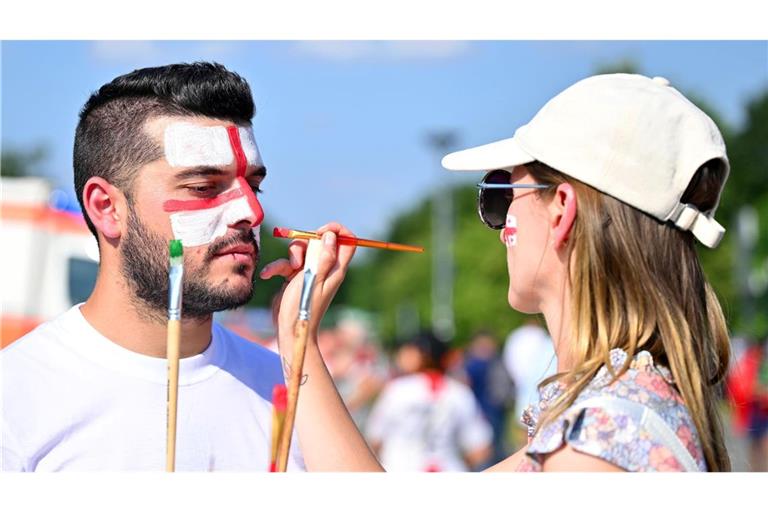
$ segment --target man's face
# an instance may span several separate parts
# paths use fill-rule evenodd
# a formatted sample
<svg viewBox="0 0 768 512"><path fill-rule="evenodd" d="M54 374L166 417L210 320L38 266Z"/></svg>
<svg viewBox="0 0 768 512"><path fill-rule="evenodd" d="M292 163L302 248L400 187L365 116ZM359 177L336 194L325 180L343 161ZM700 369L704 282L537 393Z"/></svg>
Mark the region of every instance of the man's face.
<svg viewBox="0 0 768 512"><path fill-rule="evenodd" d="M215 311L241 306L252 297L258 254L258 245L254 233L264 217L255 194L266 173L256 150L255 157L248 140L237 141L250 135L239 129L239 135L232 135L232 123L203 117L159 117L148 121L144 127L163 149L165 156L141 168L138 172L129 200L130 204L126 233L121 242L122 272L137 298L155 312L167 309L168 291L168 241L177 237L184 245L184 275L183 316L190 318L205 318Z"/></svg>

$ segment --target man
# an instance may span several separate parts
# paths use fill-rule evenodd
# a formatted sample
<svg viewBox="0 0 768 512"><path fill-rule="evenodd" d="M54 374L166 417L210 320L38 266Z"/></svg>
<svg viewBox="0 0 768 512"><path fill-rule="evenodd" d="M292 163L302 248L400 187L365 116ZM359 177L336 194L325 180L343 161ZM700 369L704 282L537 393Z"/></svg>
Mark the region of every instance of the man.
<svg viewBox="0 0 768 512"><path fill-rule="evenodd" d="M255 108L246 80L218 64L196 63L141 69L115 79L93 94L82 109L74 143L74 183L86 220L100 247L100 270L90 298L2 351L2 469L14 471L101 470L162 470L165 466L166 420L166 317L168 294L168 240L180 238L184 247L184 274L176 461L176 470L267 470L269 463L273 385L284 381L279 357L212 322L212 312L245 305L252 295L259 251L258 230L264 216L256 194L266 172L250 127ZM264 272L264 276L297 274L303 254L292 247L291 261L278 263L279 271ZM303 459L293 442L288 470L304 469Z"/></svg>

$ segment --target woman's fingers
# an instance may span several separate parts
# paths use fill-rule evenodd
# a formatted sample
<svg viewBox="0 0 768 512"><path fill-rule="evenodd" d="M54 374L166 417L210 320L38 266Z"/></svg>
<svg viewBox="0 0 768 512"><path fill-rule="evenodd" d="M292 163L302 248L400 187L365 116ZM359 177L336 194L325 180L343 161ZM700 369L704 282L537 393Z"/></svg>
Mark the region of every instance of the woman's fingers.
<svg viewBox="0 0 768 512"><path fill-rule="evenodd" d="M329 231L331 232L325 232L322 236L322 248L320 252L317 270L317 280L323 282L337 263L337 248L336 244L337 240L335 232Z"/></svg>
<svg viewBox="0 0 768 512"><path fill-rule="evenodd" d="M307 240L293 240L289 245L288 249L289 255L289 262L292 268L296 270L303 268L307 245Z"/></svg>
<svg viewBox="0 0 768 512"><path fill-rule="evenodd" d="M260 278L266 280L278 275L289 279L296 271L291 264L288 259L281 258L266 265L260 272Z"/></svg>
<svg viewBox="0 0 768 512"><path fill-rule="evenodd" d="M354 254L356 249L355 245L338 244L334 255L337 265L331 268L339 267L344 270L342 275L346 273L346 269ZM320 227L317 232L322 235L329 232L333 233L337 236L355 237L354 233L344 226L336 222L331 222Z"/></svg>

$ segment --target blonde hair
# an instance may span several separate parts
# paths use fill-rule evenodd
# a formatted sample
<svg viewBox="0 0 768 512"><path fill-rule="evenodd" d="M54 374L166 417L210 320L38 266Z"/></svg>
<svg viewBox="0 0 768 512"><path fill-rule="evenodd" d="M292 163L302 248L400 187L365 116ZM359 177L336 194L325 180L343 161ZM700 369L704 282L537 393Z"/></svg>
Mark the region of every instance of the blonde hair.
<svg viewBox="0 0 768 512"><path fill-rule="evenodd" d="M616 379L628 369L634 355L640 350L647 350L656 362L668 367L696 426L708 469L712 471L730 471L730 466L717 410L717 385L723 379L729 363L730 348L725 319L715 293L707 281L696 254L693 235L660 222L650 216L541 163L536 162L526 166L533 177L540 183L555 185L566 182L574 186L578 203L577 216L568 241L571 293L571 324L566 336L573 364L571 369L544 380L540 387L556 380L568 383L565 391L542 416L539 427L558 416L570 406L604 364ZM711 161L700 168L682 199L705 212L715 207L725 170L720 161ZM609 358L610 350L621 348L630 356L614 375ZM554 195L554 187L538 192L545 197Z"/></svg>

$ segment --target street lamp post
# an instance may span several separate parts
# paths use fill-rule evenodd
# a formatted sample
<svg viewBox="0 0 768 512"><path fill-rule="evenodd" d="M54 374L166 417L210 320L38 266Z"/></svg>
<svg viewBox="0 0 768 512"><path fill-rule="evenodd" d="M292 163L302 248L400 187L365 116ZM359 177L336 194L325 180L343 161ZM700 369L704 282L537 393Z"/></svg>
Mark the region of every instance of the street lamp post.
<svg viewBox="0 0 768 512"><path fill-rule="evenodd" d="M456 143L456 132L446 130L429 134L428 143L435 153L437 157L439 175L433 197L432 220L433 255L431 297L432 309L432 328L436 335L445 341L451 340L455 333L453 302L454 261L453 255L454 233L454 212L450 174L444 171L439 163L442 158Z"/></svg>

